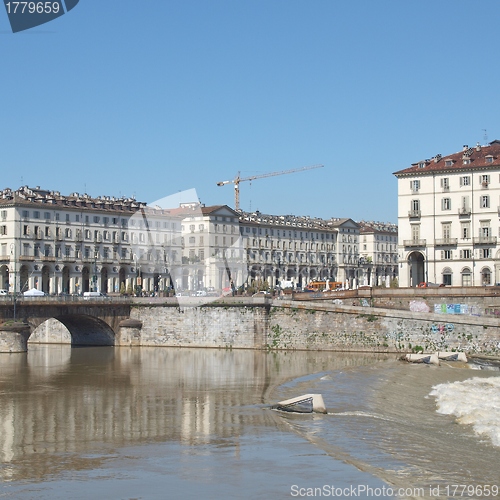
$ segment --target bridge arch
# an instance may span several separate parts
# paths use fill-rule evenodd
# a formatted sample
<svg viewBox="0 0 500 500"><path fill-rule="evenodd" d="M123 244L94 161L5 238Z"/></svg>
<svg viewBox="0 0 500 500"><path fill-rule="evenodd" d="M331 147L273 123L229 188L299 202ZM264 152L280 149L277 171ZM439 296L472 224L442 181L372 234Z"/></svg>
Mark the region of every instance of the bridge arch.
<svg viewBox="0 0 500 500"><path fill-rule="evenodd" d="M28 342L45 343L70 343L74 346L115 346L115 335L111 327L104 321L96 317L84 314L68 314L56 316L52 318L44 318L35 322L28 321L31 327L31 332ZM61 328L51 320L55 320L66 328ZM68 334L64 330L66 329L70 337L68 340Z"/></svg>

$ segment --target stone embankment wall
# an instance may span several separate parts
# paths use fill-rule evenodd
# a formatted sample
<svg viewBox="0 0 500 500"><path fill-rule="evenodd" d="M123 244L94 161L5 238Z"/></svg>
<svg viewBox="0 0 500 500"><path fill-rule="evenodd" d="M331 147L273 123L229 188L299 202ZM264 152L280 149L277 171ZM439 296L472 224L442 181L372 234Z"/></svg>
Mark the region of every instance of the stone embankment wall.
<svg viewBox="0 0 500 500"><path fill-rule="evenodd" d="M225 303L183 308L147 305L132 307L131 317L142 322L139 340L133 345L289 349L395 352L460 350L465 352L496 355L500 354L500 326L497 319L463 314L440 314L334 304L323 301L303 303L288 301L254 301L250 299L242 303L230 300Z"/></svg>
<svg viewBox="0 0 500 500"><path fill-rule="evenodd" d="M140 333L140 345L147 346L173 346L243 348L265 348L267 343L269 315L269 306L261 304L255 308L252 304L248 305L233 303L217 306L212 305L182 308L171 306L144 305L133 307L131 311L131 318L136 319L142 322L142 327Z"/></svg>
<svg viewBox="0 0 500 500"><path fill-rule="evenodd" d="M270 312L268 343L271 348L282 349L295 349L394 352L410 352L416 350L422 350L426 352L457 350L473 353L496 355L500 354L500 327L497 319L469 316L455 316L438 314L341 305L333 307L319 303L314 308L310 302L307 307L297 307L297 303L291 303L281 307L271 307Z"/></svg>
<svg viewBox="0 0 500 500"><path fill-rule="evenodd" d="M455 349L471 353L500 355L500 323L496 311L500 311L500 297L474 295L469 292L470 296L451 295L448 289L412 291L404 299L402 294L386 294L384 307L369 307L376 297L363 297L361 292L356 296L346 294L336 296L335 303L331 300L290 301L235 297L218 302L190 307L180 307L174 302L140 300L132 304L129 323L115 331L114 343L118 346L180 346L226 348L289 349L399 352L449 350ZM64 326L54 320L49 320L34 331L28 341L47 343L71 343L71 335Z"/></svg>

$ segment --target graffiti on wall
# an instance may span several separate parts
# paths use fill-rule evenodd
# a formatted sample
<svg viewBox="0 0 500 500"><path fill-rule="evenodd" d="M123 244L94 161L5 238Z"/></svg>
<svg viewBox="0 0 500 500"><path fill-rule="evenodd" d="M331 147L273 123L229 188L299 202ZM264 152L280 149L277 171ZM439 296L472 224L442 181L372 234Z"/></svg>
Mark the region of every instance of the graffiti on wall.
<svg viewBox="0 0 500 500"><path fill-rule="evenodd" d="M480 316L479 308L476 306L470 306L467 304L434 304L434 313L441 314L454 314L467 315Z"/></svg>
<svg viewBox="0 0 500 500"><path fill-rule="evenodd" d="M445 323L447 324L433 324L431 325L431 329L432 333L441 333L448 332L448 333L452 332L455 328L454 324L450 323Z"/></svg>
<svg viewBox="0 0 500 500"><path fill-rule="evenodd" d="M415 312L426 312L426 313L430 312L430 309L428 305L423 301L419 300L411 300L409 304L410 311Z"/></svg>

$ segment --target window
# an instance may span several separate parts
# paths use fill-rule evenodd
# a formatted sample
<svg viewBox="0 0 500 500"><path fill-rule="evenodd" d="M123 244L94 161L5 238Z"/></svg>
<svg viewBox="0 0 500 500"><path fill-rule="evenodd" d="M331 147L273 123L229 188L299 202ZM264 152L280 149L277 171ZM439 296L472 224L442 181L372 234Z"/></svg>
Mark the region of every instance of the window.
<svg viewBox="0 0 500 500"><path fill-rule="evenodd" d="M442 260L451 260L452 258L452 251L450 250L445 250L441 251L441 256Z"/></svg>
<svg viewBox="0 0 500 500"><path fill-rule="evenodd" d="M7 210L2 210L1 213L1 217L2 219L6 219L7 217Z"/></svg>
<svg viewBox="0 0 500 500"><path fill-rule="evenodd" d="M411 180L410 183L410 188L413 193L418 192L420 188L420 180Z"/></svg>
<svg viewBox="0 0 500 500"><path fill-rule="evenodd" d="M485 157L486 164L487 163L493 163L493 156L489 155Z"/></svg>
<svg viewBox="0 0 500 500"><path fill-rule="evenodd" d="M464 176L460 177L460 186L469 186L470 184L470 176Z"/></svg>
<svg viewBox="0 0 500 500"><path fill-rule="evenodd" d="M442 210L451 210L451 199L449 198L443 198L442 201Z"/></svg>
<svg viewBox="0 0 500 500"><path fill-rule="evenodd" d="M490 204L489 197L488 195L484 195L480 197L480 207L483 208L489 208Z"/></svg>
<svg viewBox="0 0 500 500"><path fill-rule="evenodd" d="M461 273L462 282L462 286L471 286L472 284L471 272L469 268L464 268Z"/></svg>
<svg viewBox="0 0 500 500"><path fill-rule="evenodd" d="M470 209L469 196L462 196L461 199L460 214L470 214Z"/></svg>
<svg viewBox="0 0 500 500"><path fill-rule="evenodd" d="M481 271L481 275L483 287L485 285L490 285L491 283L491 272L489 268L486 268Z"/></svg>
<svg viewBox="0 0 500 500"><path fill-rule="evenodd" d="M38 219L40 218L40 212L38 211L34 211L33 214L33 218Z"/></svg>
<svg viewBox="0 0 500 500"><path fill-rule="evenodd" d="M51 219L50 212L44 212L44 219L49 220Z"/></svg>
<svg viewBox="0 0 500 500"><path fill-rule="evenodd" d="M470 222L465 222L461 223L461 235L462 239L470 239Z"/></svg>
<svg viewBox="0 0 500 500"><path fill-rule="evenodd" d="M481 221L480 233L480 237L483 238L489 238L491 234L490 225L489 221Z"/></svg>
<svg viewBox="0 0 500 500"><path fill-rule="evenodd" d="M443 269L442 276L443 277L442 282L445 285L451 286L452 282L452 273L451 269L447 267L448 268Z"/></svg>
<svg viewBox="0 0 500 500"><path fill-rule="evenodd" d="M480 258L487 259L491 258L491 249L489 248L484 248L480 250ZM487 284L489 284L488 282Z"/></svg>
<svg viewBox="0 0 500 500"><path fill-rule="evenodd" d="M470 158L464 158L463 160L463 164L465 165L470 164L471 161Z"/></svg>
<svg viewBox="0 0 500 500"><path fill-rule="evenodd" d="M480 175L480 183L483 187L487 187L489 185L490 181L490 176L488 175Z"/></svg>
<svg viewBox="0 0 500 500"><path fill-rule="evenodd" d="M465 259L471 259L471 250L469 249L464 249L460 251L460 258Z"/></svg>
<svg viewBox="0 0 500 500"><path fill-rule="evenodd" d="M441 186L444 191L449 191L449 178L442 178L441 181Z"/></svg>
<svg viewBox="0 0 500 500"><path fill-rule="evenodd" d="M446 160L445 162L445 166L452 166L453 164L453 160Z"/></svg>
<svg viewBox="0 0 500 500"><path fill-rule="evenodd" d="M25 210L23 210L22 213L22 217L25 218L29 218L29 211Z"/></svg>
<svg viewBox="0 0 500 500"><path fill-rule="evenodd" d="M443 238L444 240L448 240L450 239L451 231L451 223L443 223L442 226L442 230Z"/></svg>
<svg viewBox="0 0 500 500"><path fill-rule="evenodd" d="M24 225L23 228L23 234L24 236L28 236L30 233L30 229L28 225Z"/></svg>
<svg viewBox="0 0 500 500"><path fill-rule="evenodd" d="M7 235L7 227L6 225L2 225L1 227L0 225L0 234L3 235Z"/></svg>
<svg viewBox="0 0 500 500"><path fill-rule="evenodd" d="M412 224L411 227L412 240L415 241L419 240L420 238L420 224Z"/></svg>
<svg viewBox="0 0 500 500"><path fill-rule="evenodd" d="M68 258L71 256L71 246L66 246L65 249L65 257Z"/></svg>
<svg viewBox="0 0 500 500"><path fill-rule="evenodd" d="M412 200L411 203L411 209L413 212L417 212L420 211L420 200Z"/></svg>
<svg viewBox="0 0 500 500"><path fill-rule="evenodd" d="M98 216L94 216L93 218L93 222L95 223L99 223L100 221L100 217Z"/></svg>

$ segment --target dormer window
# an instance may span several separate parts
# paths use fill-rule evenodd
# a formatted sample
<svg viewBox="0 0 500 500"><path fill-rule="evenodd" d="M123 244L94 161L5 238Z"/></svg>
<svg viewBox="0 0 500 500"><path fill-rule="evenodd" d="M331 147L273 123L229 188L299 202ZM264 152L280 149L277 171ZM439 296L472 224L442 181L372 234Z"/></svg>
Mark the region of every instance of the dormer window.
<svg viewBox="0 0 500 500"><path fill-rule="evenodd" d="M470 164L471 160L468 158L464 158L463 160L463 164L465 165Z"/></svg>
<svg viewBox="0 0 500 500"><path fill-rule="evenodd" d="M419 168L424 168L426 165L426 163L424 162L419 162L418 165Z"/></svg>
<svg viewBox="0 0 500 500"><path fill-rule="evenodd" d="M453 165L453 160L446 160L445 162L445 166L449 166L448 167Z"/></svg>
<svg viewBox="0 0 500 500"><path fill-rule="evenodd" d="M486 164L487 163L493 163L493 156L489 155L485 157Z"/></svg>

